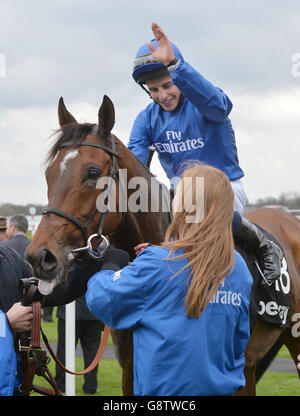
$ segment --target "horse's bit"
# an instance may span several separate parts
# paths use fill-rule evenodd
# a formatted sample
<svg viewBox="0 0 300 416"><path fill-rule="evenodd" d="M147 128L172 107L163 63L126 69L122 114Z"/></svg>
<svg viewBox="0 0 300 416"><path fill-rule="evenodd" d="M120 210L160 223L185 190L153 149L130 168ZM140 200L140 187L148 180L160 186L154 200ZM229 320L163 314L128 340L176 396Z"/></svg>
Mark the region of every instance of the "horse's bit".
<svg viewBox="0 0 300 416"><path fill-rule="evenodd" d="M96 205L95 209L92 213L86 222L84 223L79 220L73 216L65 212L55 208L46 208L42 211L42 215L48 215L51 213L58 215L68 220L73 223L80 228L83 234L84 239L86 246L75 249L71 251L72 254L76 254L81 253L87 251L92 257L97 258L101 258L104 254L109 244L107 239L102 235L102 231L104 224L107 212L107 210L103 213L98 227L98 233L88 236L87 228L90 223L94 217L98 210ZM89 146L99 148L110 154L112 161L110 169L108 175L109 178L114 179L116 178L116 162L118 154L117 153L114 139L111 134L111 141L112 149L100 144L89 142L84 142L78 145L81 146ZM92 245L92 240L95 238L102 238L103 240L97 249L97 251L93 250ZM108 191L112 183L113 182L109 181L108 186ZM67 145L64 145L60 148L67 147Z"/></svg>

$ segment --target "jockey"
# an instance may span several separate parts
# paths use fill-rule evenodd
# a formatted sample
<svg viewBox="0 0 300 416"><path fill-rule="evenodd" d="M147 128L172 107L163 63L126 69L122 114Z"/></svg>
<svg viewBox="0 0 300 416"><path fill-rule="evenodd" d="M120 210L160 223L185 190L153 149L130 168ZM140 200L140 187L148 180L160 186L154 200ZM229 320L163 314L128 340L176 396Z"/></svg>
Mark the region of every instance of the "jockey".
<svg viewBox="0 0 300 416"><path fill-rule="evenodd" d="M232 103L226 94L207 80L189 64L185 61L178 47L170 42L163 31L157 24L153 22L152 29L155 39L139 48L134 62L133 73L133 78L149 95L153 101L144 110L139 113L134 122L130 136L128 147L142 162L146 162L149 146L154 145L157 151L160 162L173 186L172 179L181 175L181 164L188 160L198 160L222 170L229 177L235 196L234 205L235 212L233 224L234 239L252 250L258 258L260 266L266 280L270 284L280 277L282 254L281 249L266 237L264 233L253 223L241 215L246 205L246 197L241 178L245 175L239 165L234 132L228 116L232 108Z"/></svg>

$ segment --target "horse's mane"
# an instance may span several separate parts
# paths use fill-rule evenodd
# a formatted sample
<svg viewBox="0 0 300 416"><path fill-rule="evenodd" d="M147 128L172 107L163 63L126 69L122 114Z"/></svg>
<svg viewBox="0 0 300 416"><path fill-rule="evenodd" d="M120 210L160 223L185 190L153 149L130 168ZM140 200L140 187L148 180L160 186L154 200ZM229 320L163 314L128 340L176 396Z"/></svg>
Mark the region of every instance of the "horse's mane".
<svg viewBox="0 0 300 416"><path fill-rule="evenodd" d="M55 131L53 135L57 136L56 140L51 147L46 157L45 164L48 165L54 160L57 154L62 147L63 146L77 147L83 142L85 138L88 134L92 133L99 136L99 126L95 124L87 123L74 123L59 129Z"/></svg>

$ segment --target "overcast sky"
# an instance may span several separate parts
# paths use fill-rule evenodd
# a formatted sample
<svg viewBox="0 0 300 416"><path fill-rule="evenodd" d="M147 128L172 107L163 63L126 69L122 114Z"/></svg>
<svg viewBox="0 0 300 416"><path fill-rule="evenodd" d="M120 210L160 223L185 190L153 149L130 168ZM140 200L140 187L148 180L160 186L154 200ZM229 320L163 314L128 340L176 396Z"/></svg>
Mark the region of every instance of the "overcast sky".
<svg viewBox="0 0 300 416"><path fill-rule="evenodd" d="M240 163L245 174L244 185L250 202L268 196L276 197L285 192L300 192L299 174L300 134L300 0L254 0L246 2L241 0L187 0L183 1L91 0L46 0L42 1L0 0L0 178L0 202L47 204L46 187L42 162L51 141L50 135L58 128L57 113L58 98L63 95L68 110L81 122L96 122L98 110L104 94L108 95L115 105L116 123L113 131L126 145L135 115L149 103L149 98L134 82L131 76L132 62L138 47L153 37L150 25L154 21L161 25L169 37L181 50L185 59L214 84L222 88L234 103L230 117L235 131ZM168 183L156 159L151 167L163 182Z"/></svg>

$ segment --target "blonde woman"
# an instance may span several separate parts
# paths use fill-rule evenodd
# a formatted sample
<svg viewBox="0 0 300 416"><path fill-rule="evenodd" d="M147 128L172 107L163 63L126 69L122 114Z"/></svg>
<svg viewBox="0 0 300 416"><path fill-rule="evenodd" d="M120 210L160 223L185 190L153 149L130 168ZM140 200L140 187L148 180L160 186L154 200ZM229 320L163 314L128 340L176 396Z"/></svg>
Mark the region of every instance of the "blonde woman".
<svg viewBox="0 0 300 416"><path fill-rule="evenodd" d="M86 298L90 309L101 321L115 329L133 328L134 356L134 395L231 395L245 384L243 372L244 366L244 353L249 337L249 307L252 278L243 259L234 249L231 227L234 197L231 185L226 175L216 168L195 164L184 172L174 200L174 220L167 231L164 243L160 247L149 246L139 254L132 264L119 270L124 264L122 250L115 250L104 257L102 269L89 280Z"/></svg>

